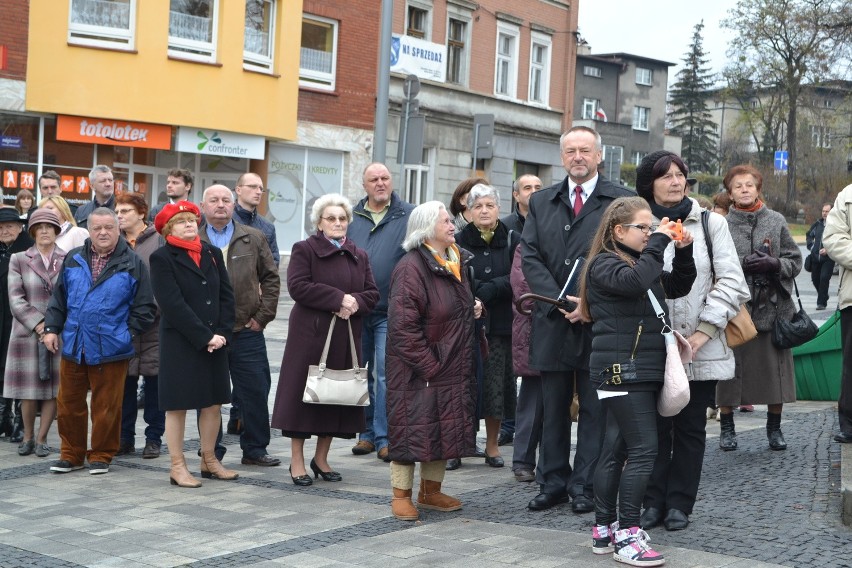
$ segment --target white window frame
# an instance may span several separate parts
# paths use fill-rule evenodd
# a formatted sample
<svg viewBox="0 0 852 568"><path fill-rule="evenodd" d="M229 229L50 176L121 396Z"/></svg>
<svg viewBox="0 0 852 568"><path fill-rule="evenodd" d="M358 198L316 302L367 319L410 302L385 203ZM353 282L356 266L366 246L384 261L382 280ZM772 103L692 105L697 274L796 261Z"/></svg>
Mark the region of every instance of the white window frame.
<svg viewBox="0 0 852 568"><path fill-rule="evenodd" d="M590 77L601 78L602 76L602 68L597 66L589 65L584 65L583 70L583 74Z"/></svg>
<svg viewBox="0 0 852 568"><path fill-rule="evenodd" d="M74 0L69 0L68 33L67 40L69 44L97 47L103 47L129 51L135 50L135 40L137 0L130 0L128 5L129 15L128 27L126 31L121 29L92 24L83 24L72 21ZM80 0L84 1L98 1L96 0Z"/></svg>
<svg viewBox="0 0 852 568"><path fill-rule="evenodd" d="M812 125L811 128L812 143L813 147L821 149L831 149L831 131L829 127L817 125Z"/></svg>
<svg viewBox="0 0 852 568"><path fill-rule="evenodd" d="M518 68L519 52L520 30L519 26L500 21L497 21L497 36L495 50L495 61L494 90L495 96L502 98L517 99ZM511 37L512 41L511 53L507 55L500 55L500 43L503 36ZM507 92L503 93L499 91L498 86L502 77L500 67L503 62L507 63L506 69L506 88Z"/></svg>
<svg viewBox="0 0 852 568"><path fill-rule="evenodd" d="M427 41L431 41L432 33L432 29L433 7L431 2L418 1L414 0L410 0L406 2L405 15L405 21L404 32L406 36L409 29L409 8L415 8L425 12L425 17L423 33L425 37L419 38Z"/></svg>
<svg viewBox="0 0 852 568"><path fill-rule="evenodd" d="M549 107L549 93L551 69L552 37L543 33L531 31L530 54L529 71L528 94L528 101L532 104ZM537 100L533 95L535 81L534 79L536 72L540 72L540 90L541 96ZM541 46L543 50L543 61L540 63L534 61L535 50L537 46Z"/></svg>
<svg viewBox="0 0 852 568"><path fill-rule="evenodd" d="M332 50L331 73L326 73L302 68L300 61L299 73L300 79L299 86L315 89L333 91L336 89L336 67L338 55L339 43L338 45L340 21L339 21L311 14L303 13L302 20L311 20L331 25L333 30L333 45Z"/></svg>
<svg viewBox="0 0 852 568"><path fill-rule="evenodd" d="M207 42L194 40L168 35L168 55L177 58L209 63L215 63L217 59L218 31L218 22L221 0L211 0L212 8L211 22L212 26L211 41ZM171 20L171 10L169 14Z"/></svg>
<svg viewBox="0 0 852 568"><path fill-rule="evenodd" d="M423 151L423 164L406 164L404 175L403 198L406 202L418 205L434 199L434 177L436 154L436 149L426 147Z"/></svg>
<svg viewBox="0 0 852 568"><path fill-rule="evenodd" d="M273 70L275 51L276 27L278 4L278 0L259 0L260 2L270 4L270 23L267 41L268 56L246 50L244 41L243 64L244 69L271 73Z"/></svg>
<svg viewBox="0 0 852 568"><path fill-rule="evenodd" d="M597 110L600 106L600 100L588 98L583 98L582 115L582 120L595 120L595 115Z"/></svg>
<svg viewBox="0 0 852 568"><path fill-rule="evenodd" d="M634 106L632 126L633 130L649 131L650 115L650 108L648 107Z"/></svg>
<svg viewBox="0 0 852 568"><path fill-rule="evenodd" d="M468 86L470 63L472 18L470 12L464 12L454 9L454 6L448 4L447 27L447 83ZM449 65L450 57L449 33L450 29L450 20L455 20L465 24L464 35L462 41L464 45L462 49L461 58L459 69L459 81L455 83L450 81Z"/></svg>
<svg viewBox="0 0 852 568"><path fill-rule="evenodd" d="M635 80L636 84L649 86L653 86L653 70L649 68L639 67L637 65Z"/></svg>

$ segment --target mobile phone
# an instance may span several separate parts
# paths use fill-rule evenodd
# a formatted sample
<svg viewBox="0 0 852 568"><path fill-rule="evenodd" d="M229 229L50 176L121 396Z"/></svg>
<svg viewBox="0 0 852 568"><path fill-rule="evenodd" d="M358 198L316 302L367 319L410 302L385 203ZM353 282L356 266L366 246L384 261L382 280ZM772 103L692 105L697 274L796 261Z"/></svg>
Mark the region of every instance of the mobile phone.
<svg viewBox="0 0 852 568"><path fill-rule="evenodd" d="M682 223L679 219L675 225L674 231L675 235L673 236L673 240L676 241L681 241L683 238L683 228Z"/></svg>

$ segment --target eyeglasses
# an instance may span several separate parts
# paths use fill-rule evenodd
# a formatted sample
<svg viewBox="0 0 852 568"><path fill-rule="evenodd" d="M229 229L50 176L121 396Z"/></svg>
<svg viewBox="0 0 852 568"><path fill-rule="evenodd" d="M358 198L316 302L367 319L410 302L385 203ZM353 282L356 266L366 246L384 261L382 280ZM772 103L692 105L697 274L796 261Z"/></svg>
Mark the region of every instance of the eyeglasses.
<svg viewBox="0 0 852 568"><path fill-rule="evenodd" d="M345 216L341 217L327 216L329 217L322 217L323 220L329 223L333 223L337 221L341 223L348 223L348 217Z"/></svg>
<svg viewBox="0 0 852 568"><path fill-rule="evenodd" d="M254 191L259 191L262 193L266 191L262 185L253 184L249 184L247 185L242 185L239 187L245 187L250 189Z"/></svg>
<svg viewBox="0 0 852 568"><path fill-rule="evenodd" d="M115 210L116 214L121 215L123 215L133 213L137 211L133 208L127 208L125 209L117 209Z"/></svg>
<svg viewBox="0 0 852 568"><path fill-rule="evenodd" d="M622 224L623 227L634 228L638 229L645 234L649 235L658 229L658 225L636 224Z"/></svg>

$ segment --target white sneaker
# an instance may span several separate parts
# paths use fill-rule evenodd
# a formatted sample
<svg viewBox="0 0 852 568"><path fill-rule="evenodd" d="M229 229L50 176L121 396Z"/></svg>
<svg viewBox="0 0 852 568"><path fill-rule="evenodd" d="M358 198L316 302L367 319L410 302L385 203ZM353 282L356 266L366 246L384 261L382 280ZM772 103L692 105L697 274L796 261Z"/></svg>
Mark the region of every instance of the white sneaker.
<svg viewBox="0 0 852 568"><path fill-rule="evenodd" d="M632 528L614 531L615 548L613 556L615 561L627 564L633 566L659 566L664 564L665 560L663 556L652 549L648 546L649 538L646 532L638 527L630 527Z"/></svg>

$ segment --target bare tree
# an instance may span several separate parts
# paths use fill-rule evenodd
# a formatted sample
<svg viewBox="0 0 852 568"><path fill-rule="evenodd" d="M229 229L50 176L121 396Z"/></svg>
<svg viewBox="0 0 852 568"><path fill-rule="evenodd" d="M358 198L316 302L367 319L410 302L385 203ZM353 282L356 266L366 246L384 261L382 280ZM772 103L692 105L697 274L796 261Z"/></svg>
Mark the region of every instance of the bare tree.
<svg viewBox="0 0 852 568"><path fill-rule="evenodd" d="M751 67L770 80L786 98L787 113L786 128L789 157L787 178L786 209L793 207L796 197L797 141L797 114L804 81L817 82L836 76L838 70L846 71L850 47L849 42L852 29L852 0L740 0L723 22L723 26L738 32L727 54L735 60L734 66Z"/></svg>

